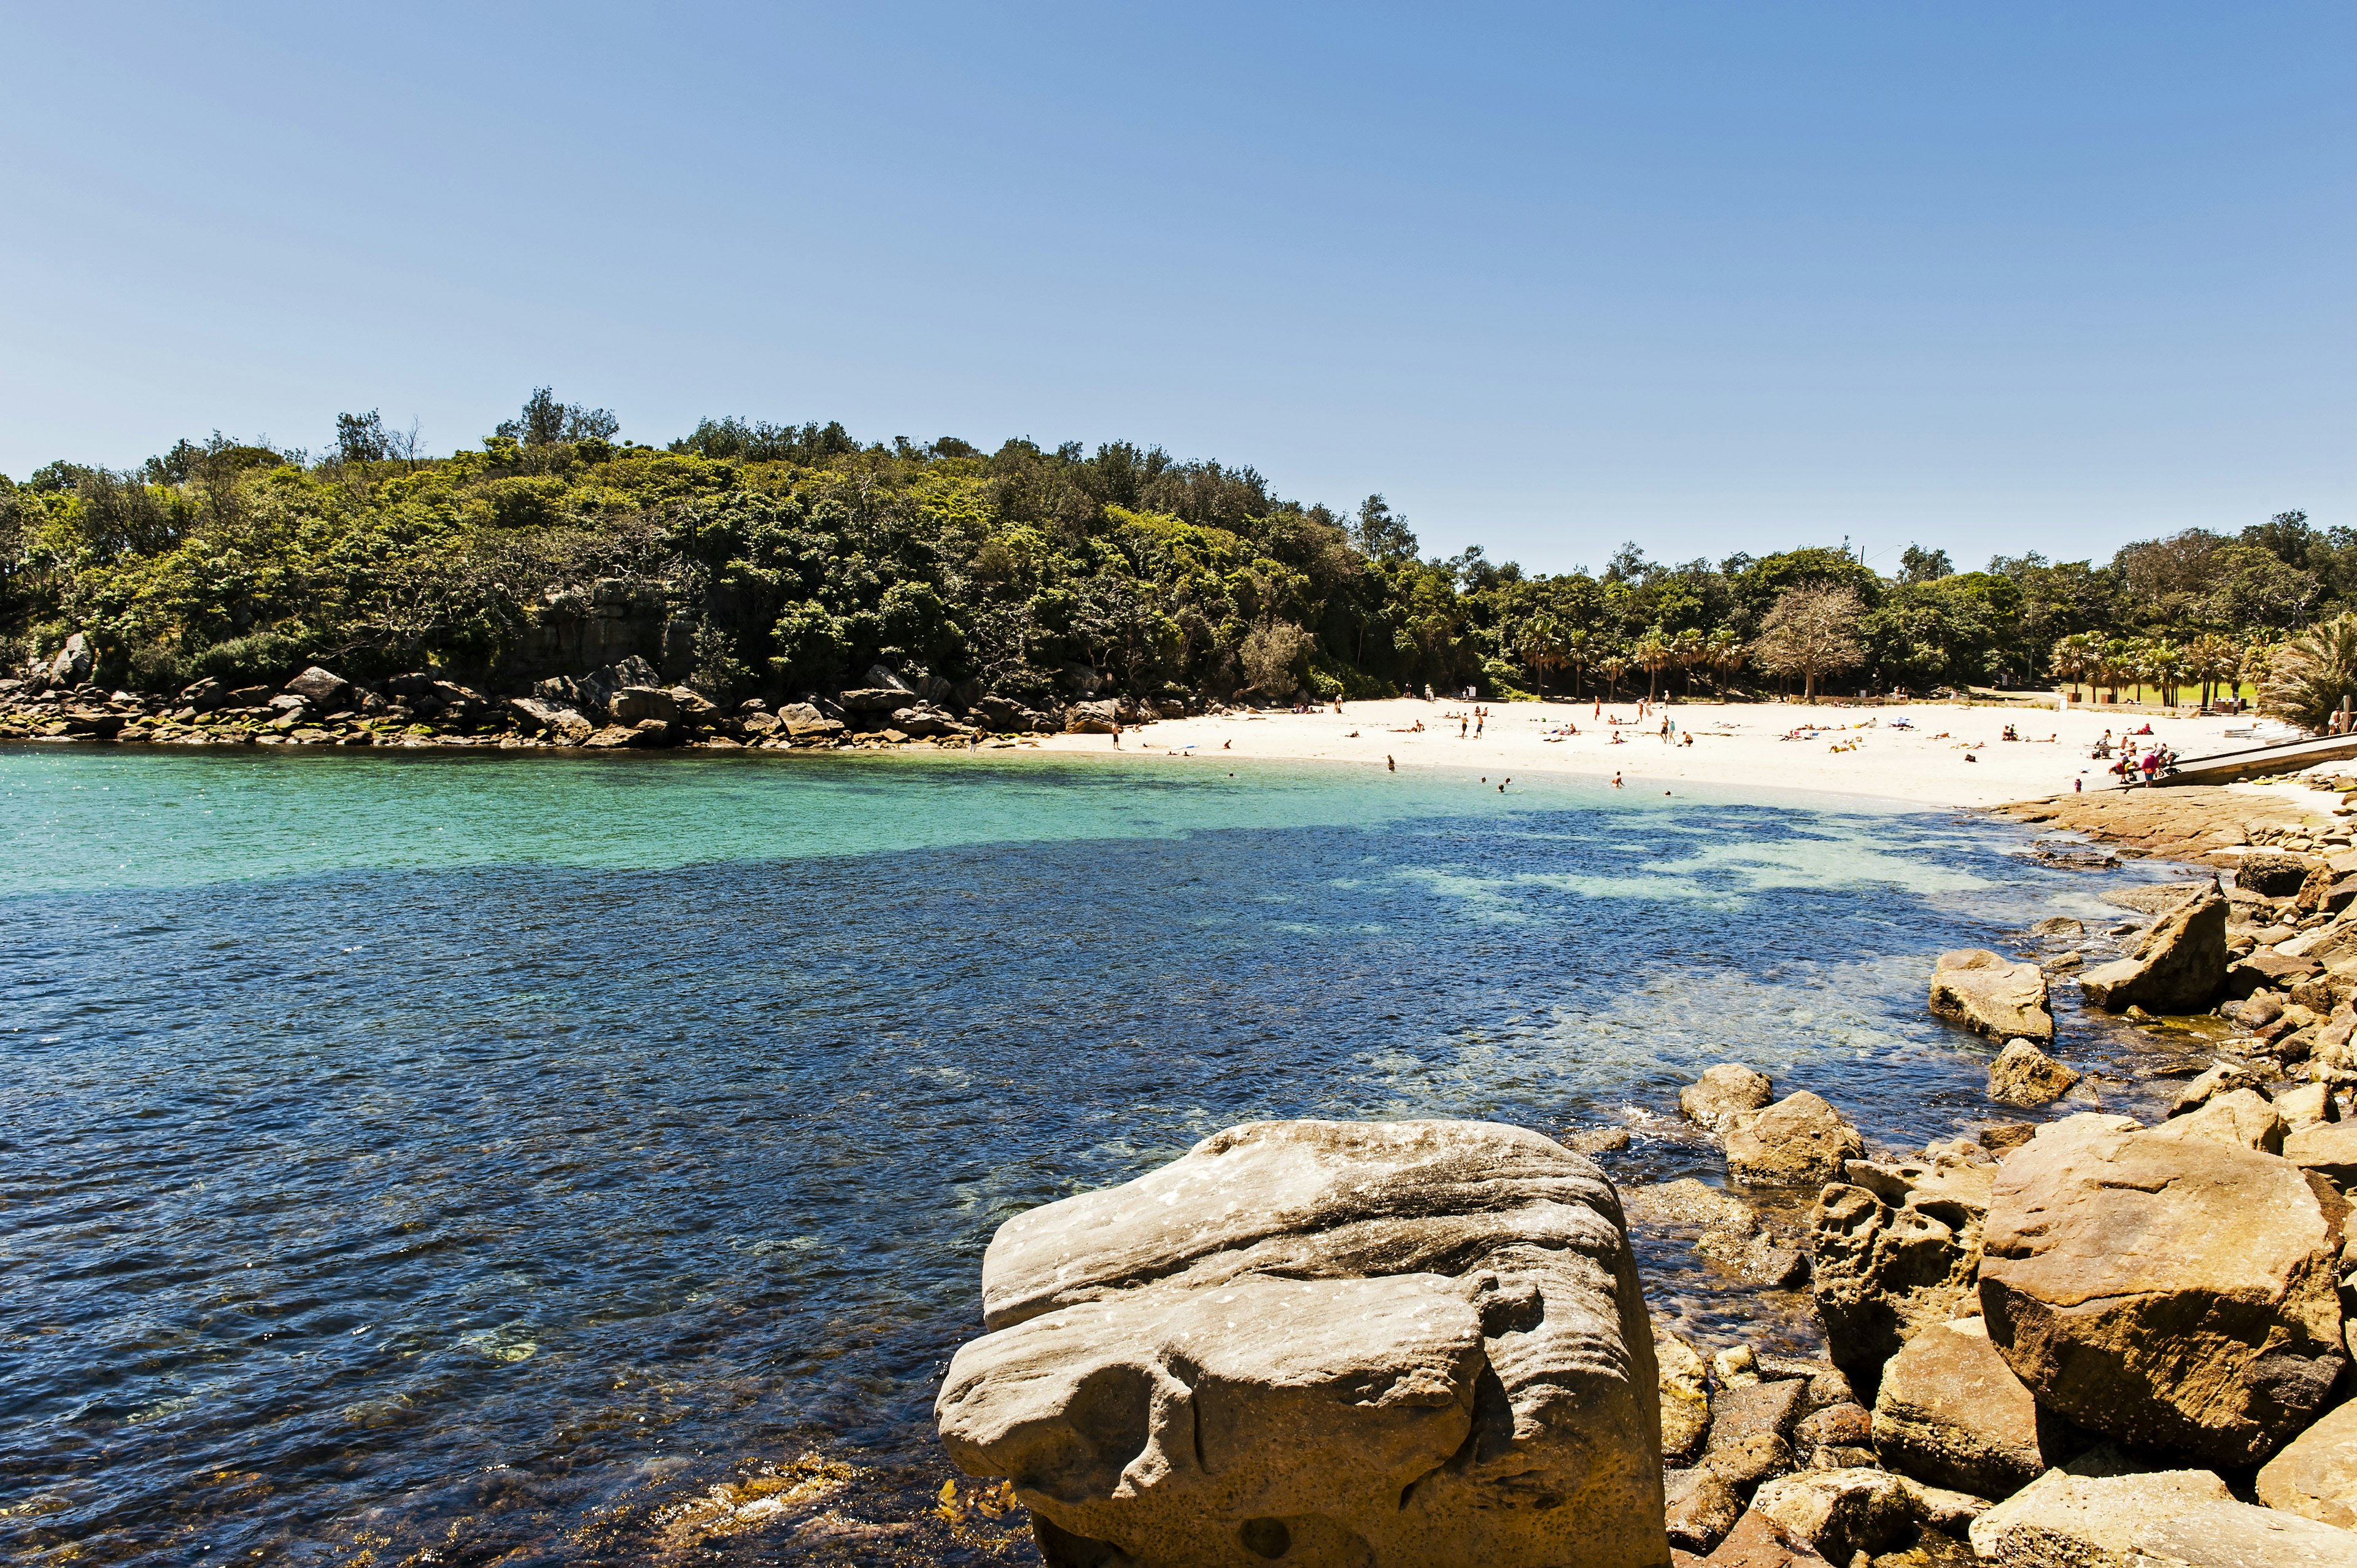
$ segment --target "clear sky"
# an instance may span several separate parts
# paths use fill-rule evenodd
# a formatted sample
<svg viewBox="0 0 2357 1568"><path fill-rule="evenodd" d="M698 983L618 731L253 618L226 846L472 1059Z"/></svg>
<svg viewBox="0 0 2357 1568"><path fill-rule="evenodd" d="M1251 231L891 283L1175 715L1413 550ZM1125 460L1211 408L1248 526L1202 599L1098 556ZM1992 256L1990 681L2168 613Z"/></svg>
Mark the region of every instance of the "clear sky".
<svg viewBox="0 0 2357 1568"><path fill-rule="evenodd" d="M19 477L56 456L120 466L210 429L318 448L339 410L376 407L441 451L477 442L538 382L619 413L626 436L667 441L706 414L842 421L859 437L1135 441L1260 468L1282 494L1341 506L1383 490L1437 550L1476 542L1541 570L1598 564L1623 538L1672 560L1853 538L1885 570L1906 543L2073 558L2190 525L2231 530L2287 508L2357 526L2352 215L2357 8L2338 5L1675 4L1501 7L1073 6L208 7L6 3L0 130L0 469Z"/></svg>

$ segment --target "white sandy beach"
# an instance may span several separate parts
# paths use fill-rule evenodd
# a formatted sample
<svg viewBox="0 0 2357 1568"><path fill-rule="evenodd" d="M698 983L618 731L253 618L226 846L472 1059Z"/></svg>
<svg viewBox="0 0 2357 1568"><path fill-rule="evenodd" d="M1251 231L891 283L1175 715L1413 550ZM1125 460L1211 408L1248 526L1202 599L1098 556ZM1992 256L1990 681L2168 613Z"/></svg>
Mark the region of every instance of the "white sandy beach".
<svg viewBox="0 0 2357 1568"><path fill-rule="evenodd" d="M1343 714L1253 713L1158 722L1120 736L1119 752L1132 756L1335 760L1383 767L1387 755L1402 768L1471 768L1502 777L1558 773L1622 777L1629 789L1674 789L1680 782L1843 792L1953 806L1990 805L2070 790L2075 777L2092 790L2115 782L2089 752L2107 727L2116 736L2150 722L2154 739L2190 757L2251 743L2223 732L2250 727L2251 718L2170 717L2082 705L2072 711L1924 703L1871 708L1792 704L1689 703L1654 710L1640 724L1634 701L1597 707L1594 703L1497 703L1480 739L1459 736L1459 720L1474 704L1404 699L1345 703ZM1041 738L1041 749L1109 755L1116 749L1110 736L1063 735ZM1657 733L1665 714L1694 744L1667 745ZM2008 743L2000 737L2010 724L2024 739ZM1813 738L1781 738L1813 725Z"/></svg>

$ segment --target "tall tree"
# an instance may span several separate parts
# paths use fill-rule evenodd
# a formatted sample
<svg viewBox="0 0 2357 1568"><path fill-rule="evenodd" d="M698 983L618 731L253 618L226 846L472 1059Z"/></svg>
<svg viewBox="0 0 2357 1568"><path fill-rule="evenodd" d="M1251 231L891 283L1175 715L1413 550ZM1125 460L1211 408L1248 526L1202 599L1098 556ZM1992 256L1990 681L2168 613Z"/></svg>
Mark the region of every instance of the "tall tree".
<svg viewBox="0 0 2357 1568"><path fill-rule="evenodd" d="M1762 632L1751 650L1755 660L1772 672L1803 677L1805 700L1813 700L1819 678L1856 667L1865 656L1857 636L1863 607L1856 592L1847 587L1819 584L1790 589L1778 598L1762 621Z"/></svg>

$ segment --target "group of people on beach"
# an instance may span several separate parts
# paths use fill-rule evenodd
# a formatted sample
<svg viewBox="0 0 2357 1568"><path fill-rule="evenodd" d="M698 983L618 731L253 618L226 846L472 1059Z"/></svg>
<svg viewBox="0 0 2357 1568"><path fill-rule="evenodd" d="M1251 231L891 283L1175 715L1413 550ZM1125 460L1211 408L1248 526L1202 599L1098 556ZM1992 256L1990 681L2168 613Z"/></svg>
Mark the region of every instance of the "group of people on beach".
<svg viewBox="0 0 2357 1568"><path fill-rule="evenodd" d="M2137 738L2154 736L2149 721L2138 729L2121 736L2117 741L2118 757L2106 770L2126 783L2133 782L2140 772L2145 784L2152 784L2162 771L2173 766L2179 757L2176 750L2157 742L2138 755ZM2114 733L2107 727L2090 754L2092 759L2112 759L2115 745Z"/></svg>

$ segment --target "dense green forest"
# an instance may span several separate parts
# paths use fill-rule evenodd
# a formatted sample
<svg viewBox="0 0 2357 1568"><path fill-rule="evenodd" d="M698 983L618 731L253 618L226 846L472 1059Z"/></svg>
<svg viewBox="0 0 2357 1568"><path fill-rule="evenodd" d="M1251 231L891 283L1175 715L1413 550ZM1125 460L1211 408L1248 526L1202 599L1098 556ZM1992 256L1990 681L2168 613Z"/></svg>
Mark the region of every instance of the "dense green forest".
<svg viewBox="0 0 2357 1568"><path fill-rule="evenodd" d="M1543 575L1471 548L1448 559L1421 554L1410 522L1373 494L1348 513L1277 498L1257 472L1126 444L1049 448L1020 439L986 453L959 439L861 444L837 424L776 425L719 418L661 446L622 440L611 413L561 403L544 389L479 445L436 458L372 413L339 416L337 443L321 456L212 435L122 470L61 460L0 488L0 650L18 669L85 633L101 682L157 692L202 676L273 682L316 661L359 679L427 669L490 682L547 671L564 653L544 625L619 592L662 623L666 671L715 699L834 689L879 661L1025 702L1046 696L1078 665L1141 697L1371 695L1478 684L1486 693L1770 693L1815 682L1844 690L2095 682L2201 685L2255 673L2270 646L2330 612L2357 606L2357 536L2288 512L2226 534L2194 530L2122 549L2106 564L2006 556L1958 572L1945 551L1909 548L1892 576L1820 545L1716 561L1656 562L1626 544L1598 569Z"/></svg>

